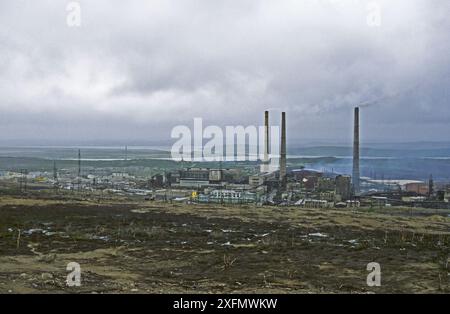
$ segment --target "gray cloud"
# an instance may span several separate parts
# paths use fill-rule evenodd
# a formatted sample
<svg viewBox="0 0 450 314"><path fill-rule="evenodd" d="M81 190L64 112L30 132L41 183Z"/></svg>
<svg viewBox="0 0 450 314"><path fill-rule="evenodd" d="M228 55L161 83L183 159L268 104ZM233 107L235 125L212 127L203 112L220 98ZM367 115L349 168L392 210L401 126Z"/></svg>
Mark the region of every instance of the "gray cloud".
<svg viewBox="0 0 450 314"><path fill-rule="evenodd" d="M192 124L192 117L203 117L206 124L253 124L261 122L263 110L269 107L288 110L289 136L293 139L346 139L351 131L351 108L356 104L378 100L377 104L364 108L362 113L365 129L363 134L367 140L446 140L450 129L449 119L450 45L448 39L450 3L445 0L381 0L381 27L369 27L366 22L368 1L294 0L272 1L176 0L132 1L81 0L82 26L78 28L66 27L66 1L17 1L7 0L0 3L0 131L4 138L17 139L97 140L149 140L169 138L171 128L178 124Z"/></svg>

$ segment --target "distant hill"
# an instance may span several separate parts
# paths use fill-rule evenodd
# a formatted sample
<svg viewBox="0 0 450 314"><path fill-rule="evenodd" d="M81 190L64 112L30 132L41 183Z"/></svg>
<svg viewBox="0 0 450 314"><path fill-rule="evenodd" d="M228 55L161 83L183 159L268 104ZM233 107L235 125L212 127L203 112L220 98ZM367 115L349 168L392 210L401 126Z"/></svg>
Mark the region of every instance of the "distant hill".
<svg viewBox="0 0 450 314"><path fill-rule="evenodd" d="M377 148L361 147L361 157L391 157L408 158L441 157L450 157L450 147L446 148L412 149L411 148L405 149L393 149ZM290 155L310 156L339 157L352 157L352 146L315 146L317 147L294 148L289 150Z"/></svg>

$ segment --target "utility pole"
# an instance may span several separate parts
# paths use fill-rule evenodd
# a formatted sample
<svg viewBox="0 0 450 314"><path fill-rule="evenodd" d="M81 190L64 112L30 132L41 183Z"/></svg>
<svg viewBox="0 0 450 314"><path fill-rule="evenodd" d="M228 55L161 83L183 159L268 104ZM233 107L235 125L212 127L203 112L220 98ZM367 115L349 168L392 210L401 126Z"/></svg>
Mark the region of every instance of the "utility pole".
<svg viewBox="0 0 450 314"><path fill-rule="evenodd" d="M430 199L431 199L434 193L434 182L432 174L431 173L429 180L428 197Z"/></svg>
<svg viewBox="0 0 450 314"><path fill-rule="evenodd" d="M80 192L81 188L81 151L82 150L78 149L78 189Z"/></svg>
<svg viewBox="0 0 450 314"><path fill-rule="evenodd" d="M81 175L81 151L82 150L78 149L78 176L80 179Z"/></svg>
<svg viewBox="0 0 450 314"><path fill-rule="evenodd" d="M20 169L19 187L19 191L21 192L25 192L27 189L27 176L28 170L26 169Z"/></svg>
<svg viewBox="0 0 450 314"><path fill-rule="evenodd" d="M22 192L23 186L23 171L21 168L20 172L20 176L18 182L19 180L19 192Z"/></svg>
<svg viewBox="0 0 450 314"><path fill-rule="evenodd" d="M54 159L53 164L53 171L54 187L55 193L57 192L58 188L58 177L56 165L56 161Z"/></svg>
<svg viewBox="0 0 450 314"><path fill-rule="evenodd" d="M56 161L54 159L53 164L53 179L56 181L58 178L56 165Z"/></svg>
<svg viewBox="0 0 450 314"><path fill-rule="evenodd" d="M27 177L28 171L26 168L24 171L25 175L24 176L24 182L25 180L24 185L24 189L26 193L27 189Z"/></svg>
<svg viewBox="0 0 450 314"><path fill-rule="evenodd" d="M222 160L219 160L219 169L221 181L220 182L220 202L223 206L224 203L223 194L223 184L222 186L223 181L223 177L222 164Z"/></svg>

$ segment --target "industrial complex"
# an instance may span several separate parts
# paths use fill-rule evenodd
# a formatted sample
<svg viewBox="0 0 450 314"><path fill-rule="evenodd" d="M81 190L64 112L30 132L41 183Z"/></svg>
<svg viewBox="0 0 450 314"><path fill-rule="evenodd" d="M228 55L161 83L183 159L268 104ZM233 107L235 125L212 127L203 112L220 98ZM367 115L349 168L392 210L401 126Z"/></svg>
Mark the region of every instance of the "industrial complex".
<svg viewBox="0 0 450 314"><path fill-rule="evenodd" d="M148 172L142 167L134 166L133 161L129 156L128 147L125 147L125 158L121 164L105 167L94 167L86 165L82 158L82 151L78 150L75 167L71 169L62 167L58 169L58 162L53 162L53 171L23 169L3 171L0 174L0 181L9 183L12 189L16 188L20 193L42 189L49 189L57 194L68 193L90 194L99 198L114 195L141 197L149 201L225 204L252 204L259 205L296 206L312 208L375 207L404 206L439 208L449 208L450 185L443 183L435 183L431 174L429 181L407 180L378 180L374 178L360 176L360 108L356 107L354 113L353 158L352 174L313 170L291 162L287 155L286 112L281 113L281 134L279 156L274 156L270 150L271 136L269 120L269 111L264 111L264 136L261 161L255 162L225 162L211 163L175 161L168 167L161 166ZM274 167L273 160L277 160L278 165Z"/></svg>

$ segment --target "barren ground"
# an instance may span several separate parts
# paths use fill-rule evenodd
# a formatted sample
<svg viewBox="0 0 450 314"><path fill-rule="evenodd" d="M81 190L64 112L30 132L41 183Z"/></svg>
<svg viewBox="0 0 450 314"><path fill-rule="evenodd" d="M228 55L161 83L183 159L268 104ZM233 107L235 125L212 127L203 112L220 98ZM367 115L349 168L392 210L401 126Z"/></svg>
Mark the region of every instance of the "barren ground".
<svg viewBox="0 0 450 314"><path fill-rule="evenodd" d="M433 211L411 216L408 210L396 210L380 212L338 210L260 207L248 206L235 207L128 202L123 201L98 203L87 201L71 202L0 197L0 293L368 293L450 293L449 274L450 220L447 214L436 215ZM82 287L66 287L66 265L70 262L80 263L82 272ZM382 287L368 287L366 265L372 261L381 264Z"/></svg>

